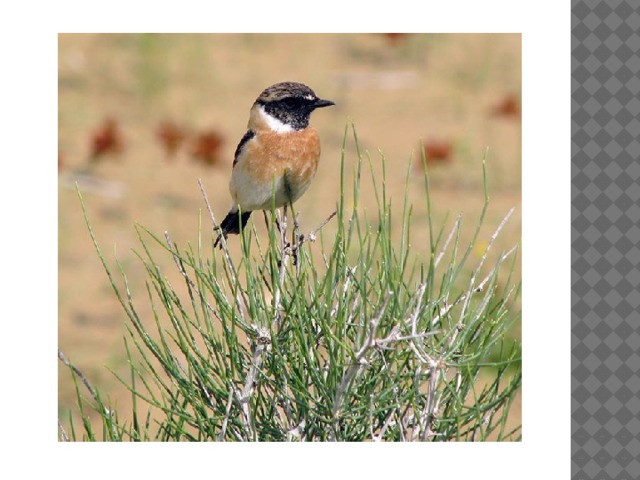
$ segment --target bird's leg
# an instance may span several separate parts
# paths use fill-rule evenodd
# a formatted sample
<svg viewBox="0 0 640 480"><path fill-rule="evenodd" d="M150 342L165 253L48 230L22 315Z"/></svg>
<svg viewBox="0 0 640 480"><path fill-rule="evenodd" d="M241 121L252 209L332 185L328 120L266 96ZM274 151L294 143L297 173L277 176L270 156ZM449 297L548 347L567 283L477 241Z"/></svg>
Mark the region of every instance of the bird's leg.
<svg viewBox="0 0 640 480"><path fill-rule="evenodd" d="M275 217L274 215L275 221L275 225L277 230L280 235L282 235L283 226L282 225L283 220L280 219L279 212L276 212ZM286 223L284 227L285 229L286 227Z"/></svg>
<svg viewBox="0 0 640 480"><path fill-rule="evenodd" d="M300 233L299 217L299 212L296 212L294 219L294 226L292 234L292 249L293 265L298 267L298 251L302 241L305 235Z"/></svg>
<svg viewBox="0 0 640 480"><path fill-rule="evenodd" d="M290 245L287 241L287 230L288 204L283 205L282 213L281 234L281 238L283 253L284 254L285 249L288 249Z"/></svg>
<svg viewBox="0 0 640 480"><path fill-rule="evenodd" d="M276 214L276 223L280 237L281 249L281 253L282 257L278 262L278 267L282 273L284 268L286 267L287 259L291 254L291 246L287 239L287 204L285 204L282 210L282 215L280 220L278 220L278 216Z"/></svg>

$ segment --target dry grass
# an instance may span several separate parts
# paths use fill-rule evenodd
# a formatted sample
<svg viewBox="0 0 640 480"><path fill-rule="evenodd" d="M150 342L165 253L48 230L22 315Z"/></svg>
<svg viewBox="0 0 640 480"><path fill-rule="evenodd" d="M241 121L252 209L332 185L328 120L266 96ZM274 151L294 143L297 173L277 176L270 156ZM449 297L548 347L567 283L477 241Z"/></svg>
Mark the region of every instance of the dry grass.
<svg viewBox="0 0 640 480"><path fill-rule="evenodd" d="M60 176L59 201L59 347L100 388L124 408L129 400L125 391L103 366L125 373L124 316L109 287L86 230L73 184L78 172L88 167L92 137L105 118L114 118L122 134L123 150L93 163L92 173L101 183L80 182L90 218L108 259L114 246L144 313L145 273L131 250L138 243L132 225L137 222L157 233L167 230L179 245L196 239L199 212L204 206L196 180L202 178L215 213L221 219L230 203L227 185L234 150L246 127L249 107L263 88L278 81L295 80L309 84L321 97L334 100L338 106L315 113L311 121L321 134L323 154L317 180L297 205L305 231L319 223L335 206L339 189L337 180L341 145L346 121L354 121L362 146L370 151L374 164L379 165L378 148L387 160L387 188L400 208L408 162L417 152L421 141L451 145L447 160L432 163L434 225L463 211L466 221L465 235L470 236L482 205L481 159L487 146L491 203L483 239L488 237L510 206L517 209L495 247L496 252L519 242L521 229L521 128L519 112L503 107L510 97L519 101L521 89L521 35L409 35L392 39L382 34L279 35L105 35L59 35L59 146ZM161 122L170 121L192 133L213 130L224 137L217 165L211 166L192 160L188 143L179 148L174 158L168 158L156 135ZM411 196L415 199L413 235L416 252L427 251L427 230L421 176L417 172ZM59 375L59 410L64 413L74 402L73 384L65 369ZM169 277L174 274L169 256L160 259ZM356 157L352 143L347 146L348 170ZM373 191L364 189L362 202L373 202ZM331 235L330 223L323 233Z"/></svg>

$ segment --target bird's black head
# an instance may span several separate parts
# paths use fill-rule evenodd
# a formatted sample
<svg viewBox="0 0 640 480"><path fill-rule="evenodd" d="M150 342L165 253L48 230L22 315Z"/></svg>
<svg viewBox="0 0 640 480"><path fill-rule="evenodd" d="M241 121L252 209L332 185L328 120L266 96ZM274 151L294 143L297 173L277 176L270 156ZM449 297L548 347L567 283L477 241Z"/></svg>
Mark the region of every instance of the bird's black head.
<svg viewBox="0 0 640 480"><path fill-rule="evenodd" d="M291 127L295 130L300 130L308 127L310 115L315 109L335 105L332 101L321 99L315 94L311 88L303 84L294 82L283 82L272 85L263 91L256 101L257 104L263 107L266 113L283 123Z"/></svg>

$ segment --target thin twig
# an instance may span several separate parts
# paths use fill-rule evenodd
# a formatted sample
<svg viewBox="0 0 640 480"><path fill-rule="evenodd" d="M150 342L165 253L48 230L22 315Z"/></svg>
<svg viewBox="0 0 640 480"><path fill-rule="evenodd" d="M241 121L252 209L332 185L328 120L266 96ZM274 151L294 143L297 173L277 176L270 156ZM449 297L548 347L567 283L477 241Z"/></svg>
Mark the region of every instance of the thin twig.
<svg viewBox="0 0 640 480"><path fill-rule="evenodd" d="M350 285L352 281L352 276L348 275L342 287L341 296L342 299L346 298L346 295L349 289ZM340 301L340 297L335 299L335 303L330 312L330 317L333 318L337 313ZM355 300L352 309L352 313L356 306L357 302ZM349 324L351 320L350 319L345 323ZM358 267L354 267L353 270L354 270ZM358 292L358 296L359 294L361 292Z"/></svg>
<svg viewBox="0 0 640 480"><path fill-rule="evenodd" d="M103 405L98 396L96 392L91 386L89 382L82 372L75 366L70 363L70 362L60 349L58 349L58 356L61 361L68 367L72 370L75 375L80 379L85 386L89 392L91 396L98 405ZM103 406L103 414L107 416L111 416L111 411Z"/></svg>
<svg viewBox="0 0 640 480"><path fill-rule="evenodd" d="M375 334L379 323L382 318L392 296L394 292L389 292L380 309L377 315L369 321L369 329L367 337L358 351L355 355L354 361L348 368L339 384L333 404L332 411L333 418L336 419L343 402L347 389L353 379L356 375L366 364L365 357L368 352L376 345ZM334 437L334 431L331 436Z"/></svg>
<svg viewBox="0 0 640 480"><path fill-rule="evenodd" d="M291 253L293 261L293 264L296 268L296 278L300 277L299 276L301 267L298 261L298 244L299 240L304 235L299 233L300 229L299 218L301 212L294 212L292 207L292 213L294 213L293 220L293 228L291 236L292 238L292 244Z"/></svg>
<svg viewBox="0 0 640 480"><path fill-rule="evenodd" d="M419 288L417 292L417 298L416 306L413 313L409 319L411 326L411 335L414 336L416 335L417 321L422 305L427 284L425 281Z"/></svg>
<svg viewBox="0 0 640 480"><path fill-rule="evenodd" d="M249 440L254 438L254 433L252 425L252 420L250 408L250 398L252 393L255 388L257 375L262 361L263 355L268 345L267 342L261 341L264 337L263 332L258 332L259 340L256 345L242 391L236 395L242 411L242 421ZM226 240L223 235L221 243L232 289L236 290L238 293L235 297L236 304L240 316L244 318L244 313L242 307L242 303L238 297L241 296L248 311L249 310L247 299L242 293L228 250ZM212 211L204 188L201 179L197 179L215 230L219 230L219 228ZM267 331L267 336L270 344L270 338Z"/></svg>
<svg viewBox="0 0 640 480"><path fill-rule="evenodd" d="M274 291L273 304L274 312L273 327L274 331L278 331L280 323L282 318L281 313L281 300L286 268L290 254L290 248L287 242L286 236L287 224L287 206L285 205L283 209L282 219L279 224L282 258L280 259L278 277L278 282L274 287Z"/></svg>
<svg viewBox="0 0 640 480"><path fill-rule="evenodd" d="M515 207L512 207L505 216L492 235L478 265L472 274L469 285L469 292L476 290L474 287L477 275L487 258L489 251L499 234L499 233L507 222L510 217L515 210ZM469 305L470 295L467 295L463 304L460 315L460 322L465 316Z"/></svg>
<svg viewBox="0 0 640 480"><path fill-rule="evenodd" d="M397 407L393 408L385 420L377 435L374 434L373 441L380 441L383 439L385 434L388 427L397 423L398 420L393 421L394 415L397 419L400 408L398 397L398 387L399 386L395 385L392 390ZM389 371L389 366L384 356L380 352L380 358L386 370ZM405 441L404 433L402 428L400 428L401 441Z"/></svg>
<svg viewBox="0 0 640 480"><path fill-rule="evenodd" d="M254 434L252 426L252 419L250 409L250 397L256 385L257 376L262 360L263 354L267 346L266 344L257 343L254 351L249 370L246 377L244 386L238 398L239 403L243 414L242 420L249 439L254 439Z"/></svg>
<svg viewBox="0 0 640 480"><path fill-rule="evenodd" d="M221 320L221 318L217 311L212 307L187 273L182 260L177 253L177 244L171 240L168 231L165 231L165 238L175 263L178 269L188 283L190 297L192 288L195 291L200 299L204 302L210 312L219 320Z"/></svg>
<svg viewBox="0 0 640 480"><path fill-rule="evenodd" d="M417 321L421 310L424 297L426 291L427 283L425 282L418 288L416 305L412 314L406 321L406 322L410 323L410 335L407 337L398 337L401 338L411 340L408 344L418 359L422 363L431 363L433 360L426 352L422 346L418 344L417 340L423 337L435 335L436 331L417 333Z"/></svg>
<svg viewBox="0 0 640 480"><path fill-rule="evenodd" d="M491 277L493 273L493 271L492 271L481 281L475 289L474 292L480 292L483 290L484 286L488 281ZM496 268L501 264L503 263L505 259L513 253L518 247L517 245L513 247L509 250L509 251L501 256L496 264Z"/></svg>
<svg viewBox="0 0 640 480"><path fill-rule="evenodd" d="M257 384L257 378L263 359L265 353L271 344L271 337L268 329L260 327L253 327L256 329L257 337L250 367L246 377L243 389L238 398L243 415L243 423L250 439L254 439L254 434L251 422L252 420L250 409L250 398Z"/></svg>
<svg viewBox="0 0 640 480"><path fill-rule="evenodd" d="M222 423L221 431L217 437L217 441L224 441L225 436L230 415L234 392L234 388L232 384L229 390L229 392L227 403L225 411L225 416Z"/></svg>
<svg viewBox="0 0 640 480"><path fill-rule="evenodd" d="M288 437L287 439L288 441L292 441L292 439L302 439L302 434L306 426L306 422L304 418L300 423L293 428L288 431L287 433Z"/></svg>
<svg viewBox="0 0 640 480"><path fill-rule="evenodd" d="M378 434L373 436L372 440L375 441L380 441L384 438L384 434L386 433L387 428L393 424L393 418L396 414L396 410L394 408L389 414L385 420Z"/></svg>
<svg viewBox="0 0 640 480"><path fill-rule="evenodd" d="M377 441L377 440L373 427L373 421L374 395L370 393L369 398L369 409L368 414L370 437L371 435L371 441Z"/></svg>
<svg viewBox="0 0 640 480"><path fill-rule="evenodd" d="M222 237L221 244L221 248L224 254L225 265L229 274L229 278L231 282L231 288L240 294L247 310L249 310L248 303L239 286L239 284L227 246L226 238ZM211 220L215 230L219 230L220 228L217 223L209 202L208 198L201 179L199 177L198 182ZM246 321L240 300L235 295L236 306L241 317Z"/></svg>
<svg viewBox="0 0 640 480"><path fill-rule="evenodd" d="M462 216L463 215L459 214L456 219L447 239L440 252L436 258L434 262L434 267L438 267L437 266L444 255L445 251L447 250L448 246L452 239L454 234L458 229Z"/></svg>
<svg viewBox="0 0 640 480"><path fill-rule="evenodd" d="M437 382L441 373L440 362L434 362L431 366L429 372L430 372L427 399L425 407L421 415L421 419L424 424L422 431L421 438L422 441L426 441L432 433L431 427L435 418L436 407L437 403L436 399L437 387Z"/></svg>
<svg viewBox="0 0 640 480"><path fill-rule="evenodd" d="M437 324L441 318L448 314L451 309L462 302L467 300L467 298L471 296L468 293L457 298L452 304L448 304L443 307L440 311L438 315L432 319L432 325ZM479 284L470 292L475 293L481 292L484 287L493 275L494 271L493 270L488 274L487 274ZM497 266L504 262L517 248L517 246L513 246L508 252L501 256L496 265Z"/></svg>
<svg viewBox="0 0 640 480"><path fill-rule="evenodd" d="M429 359L429 377L427 398L425 406L421 413L417 427L412 438L416 439L419 430L420 440L426 441L433 435L432 426L435 419L440 400L437 393L438 380L446 374L446 363L441 359ZM477 275L487 258L489 250L514 210L513 207L507 214L492 235L480 261L473 273L470 282L468 293L460 297L451 305L444 308L436 318L438 319L449 311L456 304L463 302L462 310L459 323L453 331L451 336L442 348L442 355L450 350L459 333L463 328L462 321L466 313L472 294L481 291L494 273L490 273L474 288ZM499 258L496 268L514 251L515 247ZM484 309L488 303L488 297L480 305L480 310Z"/></svg>
<svg viewBox="0 0 640 480"><path fill-rule="evenodd" d="M387 343L403 341L416 340L427 337L436 335L442 332L439 330L434 331L424 332L420 334L410 335L401 336L397 335L397 331L393 331L390 335L383 339L376 339L376 346L383 346L387 344Z"/></svg>
<svg viewBox="0 0 640 480"><path fill-rule="evenodd" d="M307 236L301 235L297 238L295 245L292 247L295 252L307 241L312 242L316 240L316 236L319 231L337 214L337 210L334 210L320 225L310 232Z"/></svg>
<svg viewBox="0 0 640 480"><path fill-rule="evenodd" d="M61 441L65 442L69 442L70 441L68 436L61 423L58 420L58 426L60 433Z"/></svg>
<svg viewBox="0 0 640 480"><path fill-rule="evenodd" d="M207 196L201 179L199 177L198 179L198 183L206 205L215 231L220 229L216 221Z"/></svg>
<svg viewBox="0 0 640 480"><path fill-rule="evenodd" d="M283 393L279 395L279 399L288 421L287 427L289 431L288 432L289 435L292 435L291 431L295 431L300 426L292 427L293 421L293 414L290 400L288 394L289 390L286 376L283 376L283 384L282 389ZM301 422L304 423L304 420Z"/></svg>
<svg viewBox="0 0 640 480"><path fill-rule="evenodd" d="M98 402L98 398L96 393L83 373L75 366L70 363L70 362L60 349L58 349L58 356L61 361L74 372L75 375L80 379L87 389L94 400Z"/></svg>
<svg viewBox="0 0 640 480"><path fill-rule="evenodd" d="M317 227L306 236L303 234L297 234L299 227L298 219L297 215L293 217L294 226L293 230L294 244L290 244L287 240L288 214L288 207L286 204L283 208L282 218L279 221L276 216L276 225L280 235L280 247L282 254L279 264L278 279L278 283L274 285L273 294L274 317L273 322L273 330L278 331L282 318L282 291L284 287L284 282L286 270L290 257L293 258L294 263L298 268L298 274L299 272L298 251L306 241L314 241L318 232L338 213L335 210Z"/></svg>

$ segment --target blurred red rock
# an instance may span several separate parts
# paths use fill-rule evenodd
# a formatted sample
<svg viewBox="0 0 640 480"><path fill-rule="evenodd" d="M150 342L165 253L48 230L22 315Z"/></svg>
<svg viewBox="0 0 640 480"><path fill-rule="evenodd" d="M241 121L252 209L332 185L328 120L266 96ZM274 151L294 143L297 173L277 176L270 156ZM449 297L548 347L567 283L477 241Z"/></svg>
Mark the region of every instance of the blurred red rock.
<svg viewBox="0 0 640 480"><path fill-rule="evenodd" d="M114 118L108 117L103 122L94 133L91 139L91 149L90 160L93 162L100 160L106 155L119 155L124 149L124 139L118 124Z"/></svg>
<svg viewBox="0 0 640 480"><path fill-rule="evenodd" d="M514 94L506 94L500 101L495 104L491 110L492 116L498 116L516 118L520 118L521 114L521 105L520 98Z"/></svg>
<svg viewBox="0 0 640 480"><path fill-rule="evenodd" d="M404 41L406 40L406 37L410 34L406 33L383 33L384 37L387 39L388 43L394 46L398 46L399 45Z"/></svg>
<svg viewBox="0 0 640 480"><path fill-rule="evenodd" d="M156 136L164 149L168 159L173 159L175 156L177 151L185 140L187 135L186 130L173 122L169 121L162 121L156 130Z"/></svg>
<svg viewBox="0 0 640 480"><path fill-rule="evenodd" d="M224 143L224 136L215 130L211 129L197 134L194 138L191 145L190 153L194 160L201 162L208 166L213 166L221 162L221 148Z"/></svg>
<svg viewBox="0 0 640 480"><path fill-rule="evenodd" d="M439 164L446 164L452 162L453 144L450 140L440 140L432 139L434 140L425 141L423 144L427 165L430 167ZM419 152L420 157L418 162L416 162L416 168L422 168L423 166L421 158L422 153Z"/></svg>

